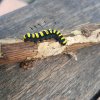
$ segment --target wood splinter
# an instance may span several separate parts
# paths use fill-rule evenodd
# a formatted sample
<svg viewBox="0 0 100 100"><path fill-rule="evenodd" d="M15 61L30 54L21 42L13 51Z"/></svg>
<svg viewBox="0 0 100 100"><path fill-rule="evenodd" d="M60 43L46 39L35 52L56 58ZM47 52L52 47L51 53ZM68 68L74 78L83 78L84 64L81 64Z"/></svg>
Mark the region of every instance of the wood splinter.
<svg viewBox="0 0 100 100"><path fill-rule="evenodd" d="M37 60L39 59L43 59L51 56L55 56L63 53L68 54L69 54L75 58L75 60L77 60L77 56L76 56L75 52L79 49L90 46L97 44L100 44L100 25L89 25L91 26L90 29L88 25L88 31L82 31L86 29L86 28L75 30L70 33L72 34L65 35L66 41L67 39L67 44L63 46L57 42L53 40L49 40L42 42L38 42L40 43L36 44L32 42L23 42L22 40L8 39L1 39L0 42L1 43L0 46L0 64L7 64L19 62L23 62L21 63L21 67L27 68L27 66L31 67L32 66L32 62ZM89 33L88 37L86 34L88 34ZM81 32L85 32L84 34ZM92 26L92 30L91 28Z"/></svg>

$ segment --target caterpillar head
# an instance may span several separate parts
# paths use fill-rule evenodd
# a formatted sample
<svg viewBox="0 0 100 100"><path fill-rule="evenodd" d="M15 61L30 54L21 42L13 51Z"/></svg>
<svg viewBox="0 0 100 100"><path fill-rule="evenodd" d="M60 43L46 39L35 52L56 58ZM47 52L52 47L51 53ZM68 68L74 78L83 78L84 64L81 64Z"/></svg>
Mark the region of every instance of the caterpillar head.
<svg viewBox="0 0 100 100"><path fill-rule="evenodd" d="M32 34L28 33L24 35L23 38L24 41L29 41L31 37L31 35Z"/></svg>

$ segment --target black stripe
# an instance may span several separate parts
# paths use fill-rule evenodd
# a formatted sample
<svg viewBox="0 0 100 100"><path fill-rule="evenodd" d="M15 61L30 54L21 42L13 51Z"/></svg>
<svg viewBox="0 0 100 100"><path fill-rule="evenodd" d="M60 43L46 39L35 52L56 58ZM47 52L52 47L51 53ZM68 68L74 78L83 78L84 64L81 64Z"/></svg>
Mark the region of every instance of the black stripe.
<svg viewBox="0 0 100 100"><path fill-rule="evenodd" d="M53 38L55 39L55 35L53 31L55 30L52 30L52 35L51 33L52 37Z"/></svg>
<svg viewBox="0 0 100 100"><path fill-rule="evenodd" d="M30 41L32 40L32 34L30 34L29 42Z"/></svg>
<svg viewBox="0 0 100 100"><path fill-rule="evenodd" d="M55 33L52 33L55 35L53 36L56 41L57 41L58 37L56 33L58 32L57 29ZM53 31L54 31L54 30L53 29Z"/></svg>
<svg viewBox="0 0 100 100"><path fill-rule="evenodd" d="M38 33L39 37L39 41L42 42L43 40L43 35L42 37L40 33Z"/></svg>
<svg viewBox="0 0 100 100"><path fill-rule="evenodd" d="M36 43L39 41L39 38L36 37L36 33L35 35L35 39L34 39ZM39 33L38 34L39 36Z"/></svg>
<svg viewBox="0 0 100 100"><path fill-rule="evenodd" d="M62 37L64 36L60 35L62 36L58 36L62 33L57 34L59 35L56 34L56 38L58 42L59 41L60 42Z"/></svg>
<svg viewBox="0 0 100 100"><path fill-rule="evenodd" d="M45 31L42 31L44 35L44 39L47 40L48 38L48 36Z"/></svg>
<svg viewBox="0 0 100 100"><path fill-rule="evenodd" d="M61 36L59 37L58 38L59 43L62 43L64 41L60 39L64 36Z"/></svg>
<svg viewBox="0 0 100 100"><path fill-rule="evenodd" d="M50 33L50 30L46 30L49 32L48 39L54 38L52 36L52 33Z"/></svg>
<svg viewBox="0 0 100 100"><path fill-rule="evenodd" d="M45 39L46 34L42 31L40 32L42 32L44 36L42 36L40 37L40 41L46 40ZM40 33L39 32L39 34L40 34Z"/></svg>

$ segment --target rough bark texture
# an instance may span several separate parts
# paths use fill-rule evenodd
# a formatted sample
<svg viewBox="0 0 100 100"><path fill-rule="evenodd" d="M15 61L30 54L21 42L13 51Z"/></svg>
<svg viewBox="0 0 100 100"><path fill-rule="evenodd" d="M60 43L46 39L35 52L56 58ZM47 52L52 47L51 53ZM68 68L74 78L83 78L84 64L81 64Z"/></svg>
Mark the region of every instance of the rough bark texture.
<svg viewBox="0 0 100 100"><path fill-rule="evenodd" d="M100 89L100 44L94 46L82 49L78 51L78 61L73 60L75 59L70 59L64 55L59 55L54 57L50 57L46 59L42 60L38 60L34 63L33 64L34 67L28 70L26 70L19 68L19 64L6 65L0 66L0 100L54 100L89 100ZM67 29L68 30L74 29L75 26L89 22L93 22L96 23L100 22L100 1L98 0L93 0L89 1L85 0L36 0L34 3L28 6L16 11L6 15L0 18L0 38L11 37L15 37L19 38L20 37L28 31L33 32L28 28L40 22L43 24L44 28L52 28L53 22L53 17L57 23L55 27L62 30L63 32L61 33L67 33ZM42 22L46 19L48 20L45 26ZM38 31L42 29L41 27L38 27Z"/></svg>
<svg viewBox="0 0 100 100"><path fill-rule="evenodd" d="M51 47L46 48L45 43L41 48L40 50L42 50L42 48L44 48L45 45L45 51L43 50L42 52L44 53L41 53L41 51L39 52L38 47L38 45L31 42L26 43L22 42L18 42L20 43L5 44L4 43L1 47L1 52L0 63L1 65L5 64L9 64L13 63L26 61L33 60L34 60L34 61L38 59L39 61L39 59L43 59L49 57L48 53L49 54L50 52L50 56L53 56L61 54L65 53L63 54L68 54L73 53L73 54L75 53L80 49L85 47L92 46L96 44L99 44L97 43L81 43L73 44L69 46L63 47L65 48L60 51L62 52L59 52L60 47L57 49L57 48L57 47L53 45L53 49L56 49L54 52L53 53L51 48L48 52L48 48L49 48ZM60 53L57 53L58 52Z"/></svg>

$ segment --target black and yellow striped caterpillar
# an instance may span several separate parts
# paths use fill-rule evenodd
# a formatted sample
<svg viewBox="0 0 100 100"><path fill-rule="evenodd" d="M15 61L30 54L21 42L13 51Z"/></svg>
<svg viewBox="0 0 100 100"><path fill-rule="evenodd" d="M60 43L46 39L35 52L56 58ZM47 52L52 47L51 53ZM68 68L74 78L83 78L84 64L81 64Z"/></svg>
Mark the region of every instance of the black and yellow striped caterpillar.
<svg viewBox="0 0 100 100"><path fill-rule="evenodd" d="M25 43L26 41L30 41L36 43L39 41L41 41L53 38L57 41L62 45L64 45L68 42L67 41L64 37L60 32L60 31L49 29L48 30L44 30L38 33L31 33L33 34L29 33L26 34L25 33L24 38Z"/></svg>

